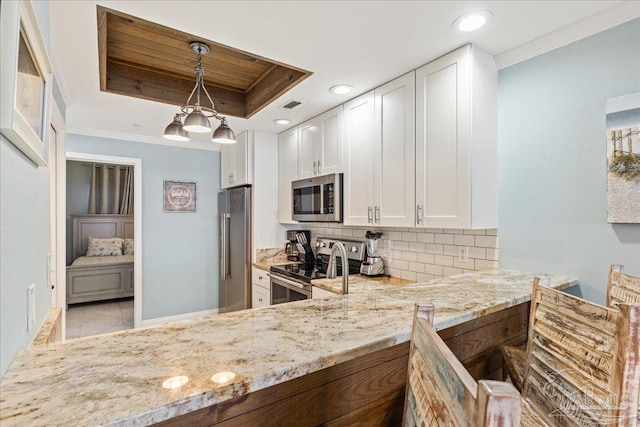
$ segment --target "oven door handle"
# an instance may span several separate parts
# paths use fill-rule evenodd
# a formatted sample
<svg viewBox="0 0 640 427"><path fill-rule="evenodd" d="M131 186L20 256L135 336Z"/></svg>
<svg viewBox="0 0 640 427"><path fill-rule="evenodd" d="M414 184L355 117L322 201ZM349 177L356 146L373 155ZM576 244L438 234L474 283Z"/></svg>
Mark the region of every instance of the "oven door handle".
<svg viewBox="0 0 640 427"><path fill-rule="evenodd" d="M267 276L274 280L282 282L285 284L294 286L301 289L305 289L304 285L284 278L282 276L278 276L267 273Z"/></svg>

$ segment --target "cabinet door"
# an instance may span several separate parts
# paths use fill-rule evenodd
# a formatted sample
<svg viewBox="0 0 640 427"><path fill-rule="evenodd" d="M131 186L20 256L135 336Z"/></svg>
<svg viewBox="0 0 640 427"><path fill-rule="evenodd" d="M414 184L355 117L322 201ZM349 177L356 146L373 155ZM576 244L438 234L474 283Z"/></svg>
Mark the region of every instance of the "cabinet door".
<svg viewBox="0 0 640 427"><path fill-rule="evenodd" d="M236 143L230 145L233 147L234 155L233 186L238 186L250 184L248 161L249 152L248 148L249 142L248 132L241 132L236 138Z"/></svg>
<svg viewBox="0 0 640 427"><path fill-rule="evenodd" d="M470 205L469 190L469 140L470 134L469 45L418 69L416 73L417 94L416 183L416 202L418 214L417 225L432 228L469 228Z"/></svg>
<svg viewBox="0 0 640 427"><path fill-rule="evenodd" d="M344 159L345 159L343 184L344 188L343 203L344 210L343 219L345 225L368 225L373 223L373 211L369 212L369 208L373 209L374 201L374 173L375 169L374 158L374 92L372 91L344 104Z"/></svg>
<svg viewBox="0 0 640 427"><path fill-rule="evenodd" d="M233 184L234 171L235 167L235 162L234 147L231 143L227 145L221 145L221 188L224 189L231 187Z"/></svg>
<svg viewBox="0 0 640 427"><path fill-rule="evenodd" d="M375 98L375 164L380 166L375 169L374 181L375 185L375 210L374 215L377 225L410 227L414 226L415 220L415 159L415 73L411 72L374 90Z"/></svg>
<svg viewBox="0 0 640 427"><path fill-rule="evenodd" d="M266 307L270 305L270 292L266 289L253 283L252 290L252 308Z"/></svg>
<svg viewBox="0 0 640 427"><path fill-rule="evenodd" d="M299 162L298 153L299 148L298 133L298 126L279 134L279 177L278 188L279 208L278 217L280 223L293 224L298 222L292 220L292 205L291 182L298 179L298 170L297 166Z"/></svg>
<svg viewBox="0 0 640 427"><path fill-rule="evenodd" d="M298 178L301 179L312 177L317 174L317 161L315 158L315 147L320 144L321 127L317 117L299 125L299 155Z"/></svg>
<svg viewBox="0 0 640 427"><path fill-rule="evenodd" d="M324 113L317 118L320 128L320 134L318 139L314 148L314 159L317 163L317 175L323 175L333 173L339 173L343 171L342 164L343 124L343 106L341 105Z"/></svg>

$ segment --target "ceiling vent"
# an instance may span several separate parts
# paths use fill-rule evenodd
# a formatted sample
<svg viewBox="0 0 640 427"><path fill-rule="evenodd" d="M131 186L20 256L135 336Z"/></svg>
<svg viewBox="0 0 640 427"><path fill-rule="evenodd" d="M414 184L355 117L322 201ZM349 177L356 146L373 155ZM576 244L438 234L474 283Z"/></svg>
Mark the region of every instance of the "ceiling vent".
<svg viewBox="0 0 640 427"><path fill-rule="evenodd" d="M289 101L280 108L290 110L294 109L301 105L304 102L300 101L291 100Z"/></svg>

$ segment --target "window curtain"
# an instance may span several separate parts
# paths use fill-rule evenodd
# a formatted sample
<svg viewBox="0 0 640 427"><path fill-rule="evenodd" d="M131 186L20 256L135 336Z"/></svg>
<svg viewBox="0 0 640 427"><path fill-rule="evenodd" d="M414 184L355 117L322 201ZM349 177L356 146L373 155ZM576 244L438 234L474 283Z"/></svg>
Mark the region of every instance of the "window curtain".
<svg viewBox="0 0 640 427"><path fill-rule="evenodd" d="M125 166L102 164L92 164L91 184L89 196L89 214L133 214L133 168L130 166Z"/></svg>

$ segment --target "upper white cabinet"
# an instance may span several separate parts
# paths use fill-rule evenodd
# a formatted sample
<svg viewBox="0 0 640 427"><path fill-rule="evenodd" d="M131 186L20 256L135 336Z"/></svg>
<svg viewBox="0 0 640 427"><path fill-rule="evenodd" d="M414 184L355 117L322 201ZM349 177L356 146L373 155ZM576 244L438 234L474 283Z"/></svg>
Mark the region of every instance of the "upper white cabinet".
<svg viewBox="0 0 640 427"><path fill-rule="evenodd" d="M340 105L298 126L299 138L299 155L298 178L302 179L320 175L342 172L342 148L343 130L342 125L343 107Z"/></svg>
<svg viewBox="0 0 640 427"><path fill-rule="evenodd" d="M374 129L375 123L374 92L372 91L344 104L344 155L345 161L343 183L343 220L346 225L368 225L373 223L373 216L372 207L375 203L374 181L375 171L375 155Z"/></svg>
<svg viewBox="0 0 640 427"><path fill-rule="evenodd" d="M299 128L295 127L279 134L278 167L279 174L278 177L278 218L280 223L287 224L294 224L298 222L292 220L292 205L291 182L299 178L297 165L299 161Z"/></svg>
<svg viewBox="0 0 640 427"><path fill-rule="evenodd" d="M243 132L236 136L236 144L226 144L221 146L221 188L223 189L252 184L252 169L253 161L252 157L253 149L252 147L253 139L248 137L248 132Z"/></svg>
<svg viewBox="0 0 640 427"><path fill-rule="evenodd" d="M442 228L497 228L497 71L493 57L471 46L467 45L416 70L416 223L417 227Z"/></svg>
<svg viewBox="0 0 640 427"><path fill-rule="evenodd" d="M344 223L348 225L409 226L414 226L415 174L415 73L411 72L345 104L345 132Z"/></svg>

